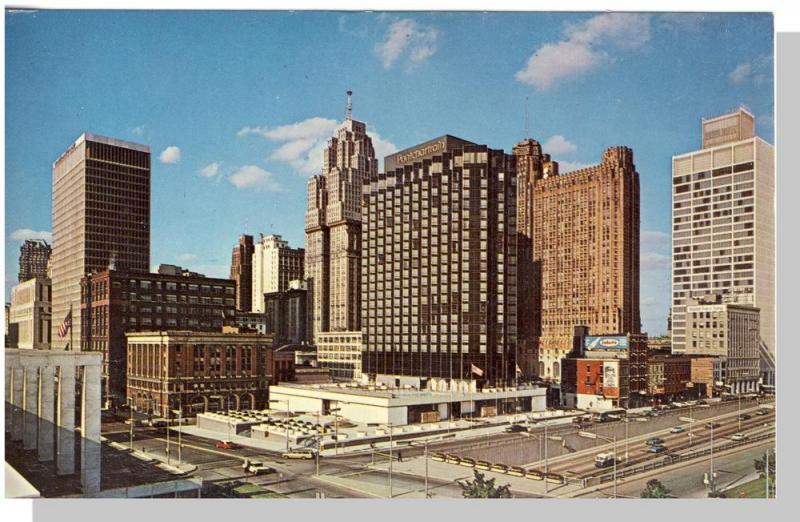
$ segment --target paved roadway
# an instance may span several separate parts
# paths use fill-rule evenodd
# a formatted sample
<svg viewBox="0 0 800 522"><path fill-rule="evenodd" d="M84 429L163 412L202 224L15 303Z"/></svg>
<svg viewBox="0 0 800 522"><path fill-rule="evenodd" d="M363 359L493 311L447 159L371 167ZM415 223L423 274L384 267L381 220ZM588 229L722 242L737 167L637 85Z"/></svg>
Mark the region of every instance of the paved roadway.
<svg viewBox="0 0 800 522"><path fill-rule="evenodd" d="M388 456L368 454L320 458L320 480L315 475L316 461L282 460L278 452L249 448L222 450L214 447L215 440L183 434L181 456L183 462L198 466L191 476L202 478L206 484L234 479L259 485L294 498L314 498L320 493L329 498L346 497L388 497L388 466L369 466L374 459L388 463ZM517 434L498 433L481 438L477 441L447 441L430 445L430 451L444 451L466 456L464 449L476 444L494 445L504 453L513 452L520 461L507 464L540 467L541 436L543 428L532 429L533 437ZM547 435L559 434L580 448L564 447L561 442L550 441L547 448L551 455L569 455L582 449L581 456L568 457L562 463L555 458L549 467L551 471L586 473L592 474L598 471L593 464L595 454L602 450L602 441L578 438L574 426L551 427ZM673 452L688 444L687 433L665 435L659 432L680 423L676 417L689 415L684 411L678 411L641 423L630 423L631 438L636 428L636 437L657 433ZM166 432L163 428L135 427L134 449L166 458ZM725 413L732 414L715 433L715 439L738 432L738 404L734 401L705 408L694 408L693 418L704 419ZM392 488L394 497L423 497L425 474L415 470L407 474L393 473ZM429 489L435 497L461 497L461 490L452 479L430 478ZM121 422L103 423L103 435L108 439L128 446L130 426ZM241 465L245 458L265 461L277 470L277 474L250 477L244 474ZM649 455L641 440L629 448L630 463ZM588 428L602 434L624 431L624 423L610 423ZM767 416L754 416L743 424L742 432L773 420L774 413ZM711 434L697 422L693 430L695 434L694 445L702 444ZM422 448L398 447L406 461L423 452ZM170 435L172 460L177 458L177 437L174 431ZM487 448L471 449L486 459ZM754 409L755 404L742 403L742 411ZM519 492L517 496L538 496L533 492ZM462 468L464 477L471 475L471 469ZM678 442L684 436L687 443Z"/></svg>
<svg viewBox="0 0 800 522"><path fill-rule="evenodd" d="M667 471L661 470L619 482L617 487L618 497L629 497L638 498L649 480L656 478L671 491L671 496L679 498L707 498L708 486L703 483L704 475L710 470L710 459L704 458ZM753 463L755 459L763 457L766 450L774 447L775 441L771 440L731 453L727 453L714 459L714 468L717 473L717 483L720 490L757 478ZM607 484L602 488L596 488L579 498L604 498L612 495L613 485ZM737 494L737 487L732 487L728 496L734 498Z"/></svg>

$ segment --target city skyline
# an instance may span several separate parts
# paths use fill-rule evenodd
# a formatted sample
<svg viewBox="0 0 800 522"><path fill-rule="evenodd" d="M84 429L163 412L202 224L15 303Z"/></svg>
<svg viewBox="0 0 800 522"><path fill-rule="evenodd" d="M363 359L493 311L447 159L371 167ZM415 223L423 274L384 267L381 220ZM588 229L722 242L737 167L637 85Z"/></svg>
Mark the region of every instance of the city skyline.
<svg viewBox="0 0 800 522"><path fill-rule="evenodd" d="M664 333L670 298L670 215L671 156L696 149L700 118L713 116L744 103L757 115L756 133L772 142L772 15L728 15L489 13L235 13L57 12L14 13L8 16L8 119L7 156L6 299L15 282L20 244L34 236L49 239L51 164L84 131L151 145L153 155L151 264L178 263L213 277L229 277L230 246L240 234L281 234L293 245L302 245L307 176L321 172L323 145L345 118L345 89L354 89L354 118L367 123L381 168L384 156L447 132L509 152L528 133L561 163L562 173L593 162L607 146L622 145L633 148L641 181L641 301L643 332ZM460 44L465 35L487 45L479 57ZM99 46L102 25L112 21L119 32ZM130 75L113 75L120 56L130 58ZM462 83L465 67L487 72ZM213 24L217 27L202 42L196 38ZM658 121L666 122L656 132L647 132ZM203 82L186 94L186 83ZM165 40L174 44L163 50L157 45ZM63 30L66 17L73 32ZM153 77L170 77L153 85ZM64 81L49 82L53 74Z"/></svg>

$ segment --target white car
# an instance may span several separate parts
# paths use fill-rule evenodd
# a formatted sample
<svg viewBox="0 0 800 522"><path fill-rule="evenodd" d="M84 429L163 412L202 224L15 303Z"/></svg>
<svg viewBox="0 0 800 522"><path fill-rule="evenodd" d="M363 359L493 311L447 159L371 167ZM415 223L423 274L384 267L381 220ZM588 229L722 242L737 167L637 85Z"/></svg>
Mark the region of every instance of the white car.
<svg viewBox="0 0 800 522"><path fill-rule="evenodd" d="M735 433L731 438L731 440L736 441L742 441L747 439L748 438L747 435L746 435L742 433Z"/></svg>
<svg viewBox="0 0 800 522"><path fill-rule="evenodd" d="M681 426L674 426L670 431L670 433L682 433L686 430Z"/></svg>

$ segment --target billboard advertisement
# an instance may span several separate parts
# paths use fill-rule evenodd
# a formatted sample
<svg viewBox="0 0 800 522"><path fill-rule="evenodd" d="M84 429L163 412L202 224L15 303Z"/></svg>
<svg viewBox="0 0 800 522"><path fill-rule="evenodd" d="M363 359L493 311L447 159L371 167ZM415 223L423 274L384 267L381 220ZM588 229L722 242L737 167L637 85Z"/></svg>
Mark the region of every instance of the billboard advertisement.
<svg viewBox="0 0 800 522"><path fill-rule="evenodd" d="M628 336L587 336L584 340L584 346L585 350L613 351L618 350L622 351L628 349Z"/></svg>
<svg viewBox="0 0 800 522"><path fill-rule="evenodd" d="M606 397L619 397L619 363L616 361L603 361L603 392Z"/></svg>

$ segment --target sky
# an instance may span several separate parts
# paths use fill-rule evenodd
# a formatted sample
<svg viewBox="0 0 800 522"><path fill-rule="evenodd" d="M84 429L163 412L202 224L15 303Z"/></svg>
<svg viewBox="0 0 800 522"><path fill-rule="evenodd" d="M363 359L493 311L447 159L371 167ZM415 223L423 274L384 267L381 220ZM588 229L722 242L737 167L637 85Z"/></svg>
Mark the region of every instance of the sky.
<svg viewBox="0 0 800 522"><path fill-rule="evenodd" d="M215 277L228 277L232 249L240 234L279 233L295 247L303 246L307 177L321 171L322 149L345 114L346 90L353 89L353 117L366 123L382 167L383 156L446 133L508 151L528 134L561 163L561 172L599 162L604 148L617 145L632 147L641 186L641 312L644 332L665 334L670 295L671 156L700 148L700 120L744 105L757 115L757 134L773 144L773 20L770 14L532 13L32 11L6 11L5 300L17 281L19 247L26 238L51 238L51 164L84 131L150 145L152 153L151 266L172 262Z"/></svg>

